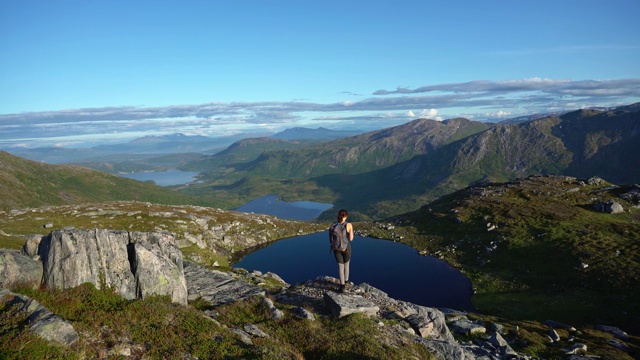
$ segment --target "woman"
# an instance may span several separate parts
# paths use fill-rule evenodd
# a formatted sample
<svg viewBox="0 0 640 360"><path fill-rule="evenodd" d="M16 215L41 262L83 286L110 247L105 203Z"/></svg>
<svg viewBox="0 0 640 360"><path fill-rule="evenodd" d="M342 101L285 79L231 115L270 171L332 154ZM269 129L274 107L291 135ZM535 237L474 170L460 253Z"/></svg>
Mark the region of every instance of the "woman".
<svg viewBox="0 0 640 360"><path fill-rule="evenodd" d="M337 213L337 220L331 227L329 233L331 247L338 265L340 284L339 292L345 292L345 284L349 282L349 268L351 252L351 247L350 243L354 238L354 231L351 223L347 223L348 214L347 210L343 209Z"/></svg>

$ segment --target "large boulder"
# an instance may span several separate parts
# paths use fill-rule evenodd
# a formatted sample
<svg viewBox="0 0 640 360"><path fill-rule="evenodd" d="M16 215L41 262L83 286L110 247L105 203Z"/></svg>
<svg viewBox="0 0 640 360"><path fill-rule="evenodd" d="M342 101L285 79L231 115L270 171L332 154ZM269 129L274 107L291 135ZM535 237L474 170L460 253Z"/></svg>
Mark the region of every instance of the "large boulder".
<svg viewBox="0 0 640 360"><path fill-rule="evenodd" d="M136 282L136 293L139 298L144 298L154 295L170 295L174 303L186 305L188 292L184 272L182 255L172 235L164 233L132 233L130 239L133 246L133 253L131 264Z"/></svg>
<svg viewBox="0 0 640 360"><path fill-rule="evenodd" d="M127 299L136 299L136 281L129 260L129 233L125 231L97 229L89 230L67 229L61 229L54 231L40 243L39 254L43 262L44 272L43 282L45 286L52 288L68 288L75 287L87 282L93 283L98 288L105 286L112 288Z"/></svg>
<svg viewBox="0 0 640 360"><path fill-rule="evenodd" d="M127 299L142 298L152 295L170 295L174 303L187 304L187 291L183 268L183 259L172 235L164 233L143 233L118 230L92 229L94 230L60 229L53 232L41 241L38 252L42 260L44 269L43 284L48 287L57 288L71 288L87 282L93 283L98 288L105 286L113 289Z"/></svg>
<svg viewBox="0 0 640 360"><path fill-rule="evenodd" d="M30 257L22 254L17 250L0 249L0 288L4 287L8 287L14 284L30 284L37 287L41 283L43 272L42 264L40 262L32 260Z"/></svg>

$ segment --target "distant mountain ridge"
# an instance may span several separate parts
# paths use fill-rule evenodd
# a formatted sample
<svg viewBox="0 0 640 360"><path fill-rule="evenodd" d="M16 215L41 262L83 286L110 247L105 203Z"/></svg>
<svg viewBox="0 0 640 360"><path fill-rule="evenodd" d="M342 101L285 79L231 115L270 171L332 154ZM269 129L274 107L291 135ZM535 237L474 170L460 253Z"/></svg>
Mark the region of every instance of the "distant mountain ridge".
<svg viewBox="0 0 640 360"><path fill-rule="evenodd" d="M226 194L241 193L247 196L262 196L268 183L270 192L289 195L289 200L302 198L311 191L322 197L310 200L333 203L337 207L346 207L360 213L365 218L381 218L415 209L440 196L481 181L505 181L536 174L558 174L582 177L599 176L614 183L632 183L640 181L640 164L636 154L640 154L640 120L635 104L617 110L608 111L590 110L578 110L558 116L550 116L525 122L496 124L476 122L465 119L451 119L440 122L426 119L420 119L398 126L297 149L266 151L253 161L243 164L237 164L223 173L211 173L202 186L207 187L207 180L219 184Z"/></svg>
<svg viewBox="0 0 640 360"><path fill-rule="evenodd" d="M292 128L289 128L282 131L271 136L271 138L277 139L288 140L312 139L321 140L332 140L345 137L354 136L363 132L358 130L333 130L321 127L313 129L302 127L296 127Z"/></svg>

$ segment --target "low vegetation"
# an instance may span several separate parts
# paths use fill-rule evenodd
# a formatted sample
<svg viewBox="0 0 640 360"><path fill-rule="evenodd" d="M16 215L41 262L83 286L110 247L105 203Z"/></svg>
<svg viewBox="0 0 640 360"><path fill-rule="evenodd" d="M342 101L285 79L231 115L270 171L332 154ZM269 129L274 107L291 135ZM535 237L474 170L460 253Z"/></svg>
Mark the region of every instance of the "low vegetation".
<svg viewBox="0 0 640 360"><path fill-rule="evenodd" d="M371 226L357 224L374 236L399 239L424 253L443 258L466 274L473 283L473 304L481 312L511 319L554 320L576 325L597 324L612 324L639 333L640 305L640 211L635 204L618 197L633 188L612 186L604 182L590 185L578 179L567 177L530 177L508 183L479 185L447 195L416 212ZM620 202L626 211L618 214L603 213L594 209L594 203L613 200ZM387 224L393 224L391 231Z"/></svg>

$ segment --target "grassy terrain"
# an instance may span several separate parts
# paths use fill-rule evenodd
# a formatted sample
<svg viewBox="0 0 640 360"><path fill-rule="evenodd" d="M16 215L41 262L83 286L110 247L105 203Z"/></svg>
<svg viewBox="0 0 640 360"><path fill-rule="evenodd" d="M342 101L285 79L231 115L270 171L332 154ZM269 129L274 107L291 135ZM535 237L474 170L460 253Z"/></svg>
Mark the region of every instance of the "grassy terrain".
<svg viewBox="0 0 640 360"><path fill-rule="evenodd" d="M121 200L145 201L163 204L216 206L216 200L206 194L201 194L197 196L179 193L175 191L152 184L124 178L106 173L75 166L61 165L52 165L28 160L0 151L0 195L0 211L7 211L26 208Z"/></svg>
<svg viewBox="0 0 640 360"><path fill-rule="evenodd" d="M640 320L640 210L617 196L630 188L612 188L605 185L582 185L575 178L555 177L532 177L508 183L484 185L470 188L445 196L414 213L395 219L398 225L393 231L395 237L421 251L445 259L465 273L472 281L474 288L473 304L481 312L512 319L553 320L579 325L590 324L606 324L618 326L638 333ZM593 207L595 201L619 201L627 211L619 214L598 213ZM388 232L377 228L370 228L375 236L390 238Z"/></svg>

